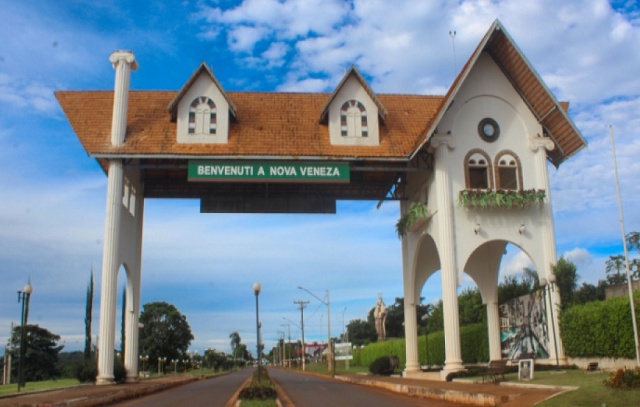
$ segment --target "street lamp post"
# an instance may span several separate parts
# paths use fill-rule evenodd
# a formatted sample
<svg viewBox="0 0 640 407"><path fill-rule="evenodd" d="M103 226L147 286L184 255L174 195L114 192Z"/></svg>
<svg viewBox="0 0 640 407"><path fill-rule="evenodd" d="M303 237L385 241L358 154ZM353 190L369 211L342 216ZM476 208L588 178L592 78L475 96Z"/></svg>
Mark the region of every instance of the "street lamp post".
<svg viewBox="0 0 640 407"><path fill-rule="evenodd" d="M253 285L253 289L256 299L256 336L257 340L256 347L256 353L258 361L258 380L260 377L260 367L261 363L260 346L260 333L259 310L259 302L258 300L261 289L261 286L259 282L255 282Z"/></svg>
<svg viewBox="0 0 640 407"><path fill-rule="evenodd" d="M140 355L139 358L142 364L142 373L143 377L145 373L145 362L148 361L149 357L148 355Z"/></svg>
<svg viewBox="0 0 640 407"><path fill-rule="evenodd" d="M345 334L345 329L344 314L347 309L346 307L341 311L342 317L342 324L343 326L341 338L342 342L348 342L348 340Z"/></svg>
<svg viewBox="0 0 640 407"><path fill-rule="evenodd" d="M326 302L302 286L298 286L297 288L305 291L327 306L327 315L328 337L328 347L329 351L328 358L328 369L334 377L335 374L335 368L333 346L331 341L330 320L330 292L328 288L326 291Z"/></svg>
<svg viewBox="0 0 640 407"><path fill-rule="evenodd" d="M159 357L158 360L158 373L159 375L164 374L165 363L167 359L166 357ZM147 358L148 360L148 355Z"/></svg>
<svg viewBox="0 0 640 407"><path fill-rule="evenodd" d="M23 289L18 291L18 302L22 301L21 324L20 354L18 372L18 392L20 392L21 385L24 388L25 382L23 367L23 362L26 356L25 341L27 318L28 320L28 312L30 296L33 290L30 280L28 282Z"/></svg>

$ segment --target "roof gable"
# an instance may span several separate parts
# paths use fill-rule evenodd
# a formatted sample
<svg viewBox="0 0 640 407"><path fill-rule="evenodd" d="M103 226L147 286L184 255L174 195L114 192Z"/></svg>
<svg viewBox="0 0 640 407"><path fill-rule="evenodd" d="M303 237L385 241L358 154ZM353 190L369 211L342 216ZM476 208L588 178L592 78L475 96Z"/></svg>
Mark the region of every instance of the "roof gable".
<svg viewBox="0 0 640 407"><path fill-rule="evenodd" d="M178 105L182 98L193 85L199 77L203 73L209 77L229 104L229 113L232 118L237 118L237 113L235 105L228 96L211 70L206 64L205 62L202 62L172 100L167 107L170 113L172 121L176 121Z"/></svg>
<svg viewBox="0 0 640 407"><path fill-rule="evenodd" d="M336 88L327 101L322 110L320 120L321 123L326 123L328 119L330 105L345 85L347 81L350 77L354 77L358 81L365 91L371 98L377 106L380 118L384 121L388 113L387 110L362 76L355 67L352 65Z"/></svg>
<svg viewBox="0 0 640 407"><path fill-rule="evenodd" d="M427 137L421 139L413 154L414 155L424 146L437 127L448 108L452 104L462 85L475 66L478 59L483 52L487 52L493 59L545 130L546 134L554 141L555 149L547 152L548 159L556 166L586 146L586 141L566 113L566 104L559 103L498 20L496 19L461 71L448 91L438 111L433 119L424 130Z"/></svg>

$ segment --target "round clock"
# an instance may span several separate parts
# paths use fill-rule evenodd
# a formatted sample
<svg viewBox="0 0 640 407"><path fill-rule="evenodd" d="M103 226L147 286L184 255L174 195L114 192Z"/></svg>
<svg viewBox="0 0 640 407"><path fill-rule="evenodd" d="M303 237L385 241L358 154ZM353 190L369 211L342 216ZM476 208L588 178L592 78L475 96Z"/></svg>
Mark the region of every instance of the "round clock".
<svg viewBox="0 0 640 407"><path fill-rule="evenodd" d="M497 123L494 119L488 118L484 118L479 122L478 126L478 130L480 137L486 141L491 142L495 141L499 137L500 129Z"/></svg>

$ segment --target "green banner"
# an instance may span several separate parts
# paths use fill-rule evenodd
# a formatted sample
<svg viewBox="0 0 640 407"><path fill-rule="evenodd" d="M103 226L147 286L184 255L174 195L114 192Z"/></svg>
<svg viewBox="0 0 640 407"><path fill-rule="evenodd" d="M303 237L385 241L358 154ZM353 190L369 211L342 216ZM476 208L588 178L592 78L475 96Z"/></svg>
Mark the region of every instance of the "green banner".
<svg viewBox="0 0 640 407"><path fill-rule="evenodd" d="M314 162L254 161L197 161L191 160L188 167L188 181L197 181L238 182L304 182L308 183L323 182L349 183L350 179L350 170L349 163L341 162Z"/></svg>

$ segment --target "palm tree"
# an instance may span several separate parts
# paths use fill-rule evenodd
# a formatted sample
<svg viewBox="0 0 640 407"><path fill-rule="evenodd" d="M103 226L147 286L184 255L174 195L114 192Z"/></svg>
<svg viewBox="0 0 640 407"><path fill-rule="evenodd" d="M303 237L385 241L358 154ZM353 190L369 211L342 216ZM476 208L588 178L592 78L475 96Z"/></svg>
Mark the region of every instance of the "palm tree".
<svg viewBox="0 0 640 407"><path fill-rule="evenodd" d="M615 255L609 257L605 264L606 266L607 280L611 285L626 283L626 275L621 272L625 267L625 260L623 255Z"/></svg>
<svg viewBox="0 0 640 407"><path fill-rule="evenodd" d="M239 346L241 342L240 334L236 331L235 331L231 333L229 337L231 340L230 342L233 353L234 363L234 367L236 363L236 350Z"/></svg>

